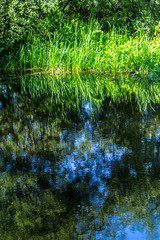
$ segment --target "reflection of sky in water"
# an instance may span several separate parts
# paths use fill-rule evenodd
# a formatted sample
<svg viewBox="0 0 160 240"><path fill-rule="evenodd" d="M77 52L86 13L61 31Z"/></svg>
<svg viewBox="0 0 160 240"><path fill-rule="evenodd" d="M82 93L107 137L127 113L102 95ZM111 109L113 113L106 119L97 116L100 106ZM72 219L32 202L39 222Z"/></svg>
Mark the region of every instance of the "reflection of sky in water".
<svg viewBox="0 0 160 240"><path fill-rule="evenodd" d="M149 240L153 239L156 240L160 239L160 227L158 226L155 230L154 232L149 232L149 230L144 225L143 227L138 223L133 225L128 222L127 216L126 212L125 215L119 216L110 215L110 216L102 218L99 218L95 216L95 219L90 222L90 227L91 229L92 227L91 226L96 226L94 231L92 230L88 230L88 232L84 234L84 239L101 240L101 239L114 240L112 239L119 240ZM79 234L82 234L84 227L86 224L86 220L80 222L78 222L76 228L78 229L76 229Z"/></svg>
<svg viewBox="0 0 160 240"><path fill-rule="evenodd" d="M92 239L93 240L103 240L101 239L114 240L112 239L119 240L151 240L151 239L158 240L160 239L160 235L157 231L157 234L149 235L151 234L147 232L147 229L141 230L136 229L134 230L133 231L132 226L128 226L123 229L124 230L123 234L121 231L116 231L116 236L114 237L108 237L107 235L107 231L108 231L107 227L103 228L105 229L101 231L97 231L96 230L95 235ZM87 239L87 234L86 237ZM159 229L160 231L160 228Z"/></svg>
<svg viewBox="0 0 160 240"><path fill-rule="evenodd" d="M82 122L79 124L73 122L73 128L60 129L61 133L59 137L61 144L56 147L53 143L53 148L48 156L47 147L41 148L36 152L30 152L26 150L21 142L17 140L17 144L19 152L13 151L9 153L9 161L5 163L5 171L12 172L12 170L18 171L22 171L21 166L23 169L26 163L26 174L28 169L36 176L43 175L48 176L49 182L51 187L55 185L58 191L63 186L64 191L70 183L77 191L81 184L85 185L84 189L84 193L89 194L87 201L89 200L89 204L84 201L80 202L78 212L74 213L77 217L76 226L77 234L81 235L83 232L83 239L91 239L95 240L104 239L110 240L114 239L118 240L125 239L129 240L154 239L160 239L159 214L153 209L157 207L149 194L145 197L150 200L146 208L147 215L152 215L152 224L158 228L153 229L154 235L150 235L143 221L138 223L136 222L131 225L131 218L133 217L127 208L122 209L118 209L119 206L115 204L113 214L108 214L102 211L109 195L109 184L105 183L111 179L113 171L117 163L123 167L124 157L134 154L133 150L123 144L119 145L114 142L110 143L104 140L117 131L114 129L109 130L106 135L102 137L101 132L96 132L96 124L87 118L93 119L92 114L93 108L88 103L83 105ZM32 114L28 121L32 137L35 137L35 147L37 142L43 140L43 132L41 128L41 120L35 120ZM22 125L21 133L24 137L24 143L26 148L31 149L31 144L30 134L26 133ZM160 134L159 129L155 127L157 133L153 134L151 129L151 134L146 137L149 145L153 140L159 141ZM15 127L13 123L13 133L8 133L1 137L10 142L14 142L14 135ZM142 164L147 174L154 166L151 158L149 161ZM137 176L137 171L132 164L127 167L132 178L136 180ZM84 227L87 225L87 214L91 213L94 215L89 224L95 227L91 230ZM112 112L104 113L106 123L105 128L109 127L107 119L114 117ZM3 92L3 97L7 98L7 87L1 85L0 87ZM159 145L156 145L153 150L155 159L159 151ZM12 103L15 104L18 94L12 94ZM48 126L48 122L44 122L43 129L47 131ZM18 154L20 164L18 169L16 164ZM60 159L55 162L56 154L59 154ZM0 113L4 105L0 101ZM118 112L116 116L118 118L124 115ZM145 154L145 148L141 148L141 154ZM63 154L56 153L57 149L63 152ZM2 148L1 150L5 153L8 149ZM113 236L109 236L108 231L112 232ZM0 160L3 161L3 156L0 154ZM21 115L25 111L21 108ZM56 174L56 179L51 177ZM101 210L103 215L101 220ZM141 122L145 122L144 118ZM122 186L125 188L125 184ZM84 215L82 214L84 210ZM136 205L135 210L136 213Z"/></svg>
<svg viewBox="0 0 160 240"><path fill-rule="evenodd" d="M147 231L149 229L144 228L143 230L137 229L136 226L134 230L133 227L129 225L129 226L126 227L125 232L125 238L128 240L152 240L150 239L159 240L160 238L160 226L157 230L156 233L152 233L152 234Z"/></svg>
<svg viewBox="0 0 160 240"><path fill-rule="evenodd" d="M7 89L6 85L0 85L0 89L3 95L3 96L7 98L8 97L7 94Z"/></svg>
<svg viewBox="0 0 160 240"><path fill-rule="evenodd" d="M0 114L2 111L2 102L0 100Z"/></svg>
<svg viewBox="0 0 160 240"><path fill-rule="evenodd" d="M90 103L89 102L83 105L84 111L88 113L89 114L91 114L92 113L94 109L92 108Z"/></svg>
<svg viewBox="0 0 160 240"><path fill-rule="evenodd" d="M120 214L112 215L105 217L98 217L98 215L93 218L94 219L90 221L90 229L92 226L96 226L94 231L93 230L88 230L88 231L85 235L84 239L101 240L101 239L114 240L112 239L119 240L149 240L153 239L156 240L160 239L160 227L157 221L157 224L154 230L150 232L148 228L140 222L133 224L129 222L130 218L129 219L129 214L126 213L128 212L123 212ZM82 221L77 223L77 233L82 234L84 227L86 224L86 220Z"/></svg>
<svg viewBox="0 0 160 240"><path fill-rule="evenodd" d="M125 152L125 147L118 147L115 143L113 147L111 144L111 151L107 150L104 152L98 144L92 141L90 149L85 148L82 154L77 148L72 153L67 155L65 159L57 164L57 169L56 167L57 175L57 180L58 186L66 185L68 181L71 183L80 178L82 182L87 180L88 187L96 186L99 193L103 194L105 197L107 194L106 179L110 178L112 173L112 165L114 161L120 161L122 157ZM75 144L77 146L85 139L83 135L81 139L76 139ZM99 199L95 200L95 204ZM116 151L112 150L116 148Z"/></svg>

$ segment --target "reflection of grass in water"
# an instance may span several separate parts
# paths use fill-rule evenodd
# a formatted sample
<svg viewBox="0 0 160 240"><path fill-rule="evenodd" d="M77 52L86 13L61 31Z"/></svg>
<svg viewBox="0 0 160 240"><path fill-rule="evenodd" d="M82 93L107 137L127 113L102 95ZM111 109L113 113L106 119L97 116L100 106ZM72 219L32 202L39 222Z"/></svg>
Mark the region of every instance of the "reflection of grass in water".
<svg viewBox="0 0 160 240"><path fill-rule="evenodd" d="M84 75L69 75L58 77L48 76L44 75L36 76L24 76L22 79L22 85L26 92L27 92L33 97L50 96L54 104L58 105L65 108L79 108L83 104L88 101L91 105L93 107L97 109L102 105L105 99L109 98L111 102L118 103L124 102L127 103L136 102L138 109L142 112L146 110L148 106L154 107L152 106L160 102L160 84L158 81L149 79L142 79L134 75L130 77L130 75L125 74L118 76L108 76L103 74L99 75L92 74L88 75L82 74Z"/></svg>

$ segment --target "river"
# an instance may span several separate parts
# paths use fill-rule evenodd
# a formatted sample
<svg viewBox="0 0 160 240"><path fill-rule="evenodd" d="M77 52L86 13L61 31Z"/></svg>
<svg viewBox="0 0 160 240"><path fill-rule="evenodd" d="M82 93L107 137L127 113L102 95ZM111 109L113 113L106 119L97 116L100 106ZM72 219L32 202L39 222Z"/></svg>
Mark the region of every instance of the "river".
<svg viewBox="0 0 160 240"><path fill-rule="evenodd" d="M64 100L65 91L60 96L56 93L48 95L35 87L40 94L32 94L24 85L20 78L8 77L2 77L0 84L0 239L28 239L58 239L62 240L79 239L90 239L97 240L104 239L129 240L160 239L160 108L157 103L154 107L148 106L142 113L138 108L135 99L132 101L126 100L111 101L111 96L107 96L98 107L86 98L79 102L79 106L75 105L75 98L70 96ZM59 96L59 100L55 100L56 96ZM62 106L61 101L67 104Z"/></svg>

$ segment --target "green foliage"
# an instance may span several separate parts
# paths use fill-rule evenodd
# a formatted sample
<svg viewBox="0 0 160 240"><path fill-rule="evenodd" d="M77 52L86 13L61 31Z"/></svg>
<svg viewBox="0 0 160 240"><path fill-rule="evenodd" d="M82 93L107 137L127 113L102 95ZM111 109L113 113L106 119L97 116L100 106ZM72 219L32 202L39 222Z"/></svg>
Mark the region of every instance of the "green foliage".
<svg viewBox="0 0 160 240"><path fill-rule="evenodd" d="M25 44L21 44L18 51L18 60L15 64L15 57L10 53L10 60L7 64L3 63L6 69L11 68L9 69L19 68L24 69L28 68L45 70L53 73L64 72L70 72L95 71L118 73L137 73L144 76L155 77L159 75L160 61L160 41L158 35L158 27L157 25L155 37L150 37L145 34L144 28L138 28L138 31L136 35L130 35L127 30L124 32L123 30L115 28L108 32L104 32L102 27L97 20L92 19L86 24L80 20L68 22L61 24L61 31L55 31L52 37L46 40L33 34L29 34Z"/></svg>
<svg viewBox="0 0 160 240"><path fill-rule="evenodd" d="M76 0L63 1L57 0L58 1L46 0L33 0L29 1L15 0L1 0L0 5L0 52L2 57L7 59L6 61L10 62L10 58L6 55L15 55L20 43L24 44L28 35L32 32L35 36L40 36L46 39L53 37L56 32L62 35L67 23L69 26L71 22L80 19L87 22L89 18L94 18L99 20L102 24L103 30L107 31L114 26L121 27L128 26L129 31L136 31L139 25L143 25L147 32L151 33L154 32L154 21L159 18L158 10L160 5L158 1L149 2L147 1L118 1L114 0L106 1L94 0L96 1ZM18 56L16 56L15 61L18 61ZM67 32L71 35L73 32Z"/></svg>
<svg viewBox="0 0 160 240"><path fill-rule="evenodd" d="M19 0L1 0L0 3L0 43L1 49L0 47L0 52L14 46L21 41L23 42L31 30L37 33L42 30L41 29L43 20L47 17L51 9L55 9L57 4L53 1L49 0L50 1L40 0L23 1Z"/></svg>

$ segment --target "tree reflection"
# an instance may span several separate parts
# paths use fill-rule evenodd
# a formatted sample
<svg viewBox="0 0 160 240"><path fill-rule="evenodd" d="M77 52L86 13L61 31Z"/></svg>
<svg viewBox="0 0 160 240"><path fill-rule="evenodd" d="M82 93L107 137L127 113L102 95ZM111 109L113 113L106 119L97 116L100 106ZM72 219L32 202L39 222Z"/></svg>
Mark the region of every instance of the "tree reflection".
<svg viewBox="0 0 160 240"><path fill-rule="evenodd" d="M65 117L59 116L54 103L52 96L43 96L41 102L24 93L20 87L13 83L1 84L0 99L0 175L0 235L1 239L100 239L104 238L113 239L126 239L126 226L132 226L136 229L146 231L150 234L157 234L160 222L159 215L160 192L159 188L160 180L160 139L159 130L160 126L158 106L155 112L149 107L143 116L138 112L134 104L126 103L109 104L110 100L105 100L99 112L92 113L93 106L88 103L80 108L82 112L65 110Z"/></svg>

